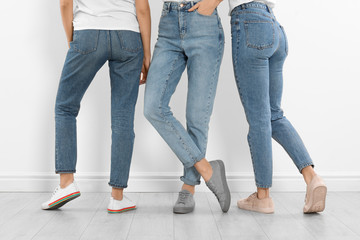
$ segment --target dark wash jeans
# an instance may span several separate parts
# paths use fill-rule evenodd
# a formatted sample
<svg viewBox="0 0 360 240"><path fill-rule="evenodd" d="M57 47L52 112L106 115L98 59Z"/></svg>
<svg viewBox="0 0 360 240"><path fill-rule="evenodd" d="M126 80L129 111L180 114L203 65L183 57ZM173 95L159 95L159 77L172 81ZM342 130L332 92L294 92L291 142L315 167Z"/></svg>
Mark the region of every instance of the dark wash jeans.
<svg viewBox="0 0 360 240"><path fill-rule="evenodd" d="M237 86L249 126L248 140L255 174L255 179L257 187L262 188L268 188L272 186L272 138L278 142L285 149L292 159L299 171L308 166L313 165L312 161L300 137L297 132L291 124L285 117L281 108L281 100L283 85L283 65L288 52L288 45L286 35L283 28L276 20L271 10L265 4L257 2L252 2L235 7L231 14L232 52L234 69Z"/></svg>
<svg viewBox="0 0 360 240"><path fill-rule="evenodd" d="M80 103L83 96L98 70L108 61L110 71L111 87L111 124L112 134L111 157L111 173L109 185L118 188L126 188L127 186L130 165L132 156L134 139L134 112L138 94L139 82L143 58L143 52L141 38L139 33L131 31L115 30L80 30L74 32L73 40L70 44L70 48L67 54L61 77L56 100L55 112L56 128L56 155L55 159L56 167L56 173L72 173L76 172L77 151L76 134L76 120L80 107Z"/></svg>

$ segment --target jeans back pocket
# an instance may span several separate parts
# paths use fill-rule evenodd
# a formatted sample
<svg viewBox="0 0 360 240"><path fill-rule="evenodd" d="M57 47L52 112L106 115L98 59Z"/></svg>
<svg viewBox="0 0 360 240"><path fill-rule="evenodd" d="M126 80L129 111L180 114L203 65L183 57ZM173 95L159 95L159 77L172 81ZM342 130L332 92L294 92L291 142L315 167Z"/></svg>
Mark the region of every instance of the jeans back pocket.
<svg viewBox="0 0 360 240"><path fill-rule="evenodd" d="M142 42L140 33L132 31L126 30L118 30L117 33L119 40L120 40L121 48L129 52L137 52L141 50L142 48Z"/></svg>
<svg viewBox="0 0 360 240"><path fill-rule="evenodd" d="M87 54L93 52L97 50L98 41L99 37L99 30L78 30L73 32L73 40L71 43L71 45L75 51L80 53L83 54Z"/></svg>
<svg viewBox="0 0 360 240"><path fill-rule="evenodd" d="M246 43L248 47L253 48L260 50L273 47L275 39L275 34L274 25L272 21L244 21L244 26L246 34Z"/></svg>

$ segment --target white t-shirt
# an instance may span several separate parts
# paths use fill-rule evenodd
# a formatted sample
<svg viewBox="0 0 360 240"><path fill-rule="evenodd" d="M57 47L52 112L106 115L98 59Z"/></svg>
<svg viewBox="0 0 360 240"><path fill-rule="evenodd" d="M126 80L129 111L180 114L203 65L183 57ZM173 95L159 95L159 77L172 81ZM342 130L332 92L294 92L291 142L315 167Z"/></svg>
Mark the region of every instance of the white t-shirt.
<svg viewBox="0 0 360 240"><path fill-rule="evenodd" d="M94 29L109 30L129 30L139 32L139 26L136 15L135 0L74 0L74 18L73 20L74 30Z"/></svg>
<svg viewBox="0 0 360 240"><path fill-rule="evenodd" d="M229 15L233 9L238 6L242 4L247 3L254 1L255 0L229 0L229 2L230 10ZM264 0L256 0L256 2L260 2L266 4L267 4L268 7L273 8L274 8L276 0L270 0L272 1Z"/></svg>
<svg viewBox="0 0 360 240"><path fill-rule="evenodd" d="M254 0L228 0L230 8L229 15L233 9L238 6L242 4L247 3L254 1ZM273 8L275 5L276 0L270 0L272 1L264 0L255 0L257 2L261 2L268 5L271 8ZM192 1L194 0L162 0L165 2L187 2Z"/></svg>

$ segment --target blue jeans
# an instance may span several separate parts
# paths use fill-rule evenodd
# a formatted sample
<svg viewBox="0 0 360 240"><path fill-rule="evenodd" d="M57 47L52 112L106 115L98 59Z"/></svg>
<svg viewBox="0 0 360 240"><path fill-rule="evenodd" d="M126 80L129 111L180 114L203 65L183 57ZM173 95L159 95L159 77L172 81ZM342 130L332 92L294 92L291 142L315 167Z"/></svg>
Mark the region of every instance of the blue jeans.
<svg viewBox="0 0 360 240"><path fill-rule="evenodd" d="M197 11L187 12L196 2L187 2L183 4L165 1L159 26L158 40L156 44L148 76L145 93L145 102L144 113L146 117L184 165L184 174L180 180L189 185L200 185L200 176L193 165L205 157L208 135L209 122L213 107L219 72L224 46L224 38L222 26L216 10L209 16L201 15ZM187 67L188 81L188 87L186 111L186 129L173 115L170 109L169 104L171 97L175 91L185 67Z"/></svg>
<svg viewBox="0 0 360 240"><path fill-rule="evenodd" d="M272 12L266 5L261 3L253 2L236 7L231 14L232 50L234 71L237 85L240 96L249 126L248 141L251 154L257 187L262 188L268 188L272 186L272 138L278 142L286 151L292 159L299 171L308 166L313 165L312 161L300 137L292 125L285 117L281 108L281 100L283 85L283 65L288 52L288 46L286 36L283 28L276 20Z"/></svg>
<svg viewBox="0 0 360 240"><path fill-rule="evenodd" d="M74 32L73 41L67 54L61 77L56 100L55 112L56 128L56 173L74 173L76 170L77 152L76 133L76 120L80 107L80 103L83 96L98 70L108 61L110 71L111 85L111 123L112 135L111 158L111 173L109 185L118 188L126 188L128 179L133 148L134 136L133 124L134 120L134 111L138 94L139 82L143 58L143 52L141 38L139 33L130 31L102 30L81 30Z"/></svg>

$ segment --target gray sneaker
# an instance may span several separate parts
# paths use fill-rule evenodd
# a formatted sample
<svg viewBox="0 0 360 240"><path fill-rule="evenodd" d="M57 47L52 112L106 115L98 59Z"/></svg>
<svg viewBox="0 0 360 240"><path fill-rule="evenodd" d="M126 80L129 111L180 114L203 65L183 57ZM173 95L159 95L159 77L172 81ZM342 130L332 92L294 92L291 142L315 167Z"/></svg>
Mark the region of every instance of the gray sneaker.
<svg viewBox="0 0 360 240"><path fill-rule="evenodd" d="M195 202L193 196L189 191L185 190L180 190L178 198L173 208L173 211L174 213L183 214L189 213L193 211L195 207Z"/></svg>
<svg viewBox="0 0 360 240"><path fill-rule="evenodd" d="M218 200L220 205L223 212L227 212L229 209L231 201L231 197L229 188L228 187L226 178L225 173L225 167L223 161L219 160L214 160L216 161L211 161L209 162L212 167L213 171L213 175L212 176L208 182L206 182L207 187L214 193Z"/></svg>

